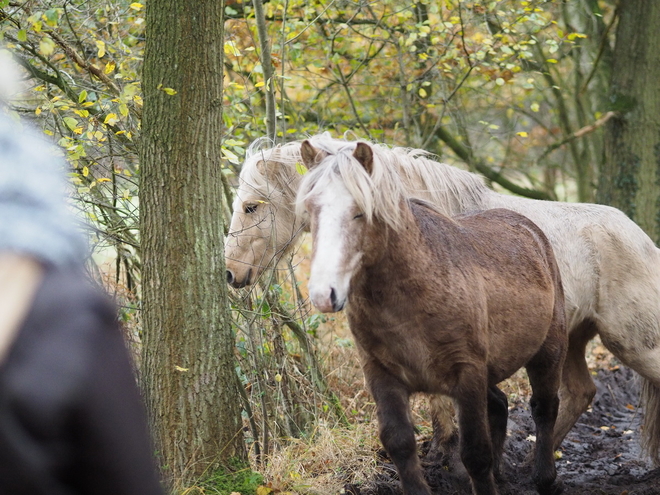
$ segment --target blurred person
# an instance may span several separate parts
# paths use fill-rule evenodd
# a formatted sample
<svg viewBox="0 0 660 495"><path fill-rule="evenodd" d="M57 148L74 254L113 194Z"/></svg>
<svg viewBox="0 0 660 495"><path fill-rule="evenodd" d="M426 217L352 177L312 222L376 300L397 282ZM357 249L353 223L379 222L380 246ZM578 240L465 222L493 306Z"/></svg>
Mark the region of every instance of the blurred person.
<svg viewBox="0 0 660 495"><path fill-rule="evenodd" d="M113 305L106 294L86 277L83 265L88 256L87 246L66 203L63 163L55 157L45 142L26 127L2 114L0 109L0 495L72 495L76 494L115 495L162 495L144 409ZM0 100L8 84L0 78ZM0 74L7 74L6 61L0 60Z"/></svg>

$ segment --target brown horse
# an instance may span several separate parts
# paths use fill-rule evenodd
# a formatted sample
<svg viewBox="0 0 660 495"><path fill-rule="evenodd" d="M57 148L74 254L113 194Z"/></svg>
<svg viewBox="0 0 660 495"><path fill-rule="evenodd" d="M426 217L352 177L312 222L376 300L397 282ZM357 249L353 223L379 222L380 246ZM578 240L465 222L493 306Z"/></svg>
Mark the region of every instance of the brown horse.
<svg viewBox="0 0 660 495"><path fill-rule="evenodd" d="M300 151L309 170L298 192L298 210L306 209L311 222L313 249L309 290L313 304L324 313L345 309L359 351L367 385L377 404L380 439L397 467L406 495L430 495L417 455L409 404L410 393L421 392L451 396L459 414L460 454L477 495L497 494L495 482L506 434L507 398L495 385L525 366L532 388L531 409L537 432L533 479L540 493L560 493L553 456L553 434L559 406L558 389L568 341L560 276L550 243L541 230L527 218L510 210L497 209L449 218L427 202L406 199L396 172L374 159L370 145L357 142L331 156L304 141Z"/></svg>

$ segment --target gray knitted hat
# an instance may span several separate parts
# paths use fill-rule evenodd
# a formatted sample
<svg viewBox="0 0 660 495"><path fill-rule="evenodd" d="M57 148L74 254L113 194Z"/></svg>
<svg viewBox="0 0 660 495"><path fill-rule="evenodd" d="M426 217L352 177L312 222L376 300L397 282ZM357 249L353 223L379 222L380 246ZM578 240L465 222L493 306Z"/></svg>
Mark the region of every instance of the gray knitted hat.
<svg viewBox="0 0 660 495"><path fill-rule="evenodd" d="M0 112L0 252L9 251L31 255L43 262L57 266L82 264L88 254L87 245L65 200L66 185L63 162L54 155L48 144L25 124L13 121Z"/></svg>

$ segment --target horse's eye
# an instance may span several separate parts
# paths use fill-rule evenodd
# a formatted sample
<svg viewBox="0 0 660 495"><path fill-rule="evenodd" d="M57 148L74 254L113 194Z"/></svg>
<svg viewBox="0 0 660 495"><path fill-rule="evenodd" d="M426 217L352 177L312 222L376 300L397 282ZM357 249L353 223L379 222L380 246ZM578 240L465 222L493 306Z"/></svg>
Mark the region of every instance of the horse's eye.
<svg viewBox="0 0 660 495"><path fill-rule="evenodd" d="M364 217L364 215L365 214L361 213L356 215L352 218L354 219L358 219Z"/></svg>
<svg viewBox="0 0 660 495"><path fill-rule="evenodd" d="M244 213L246 214L250 214L255 212L257 208L258 205L254 204L248 204L250 205L245 205L244 209Z"/></svg>

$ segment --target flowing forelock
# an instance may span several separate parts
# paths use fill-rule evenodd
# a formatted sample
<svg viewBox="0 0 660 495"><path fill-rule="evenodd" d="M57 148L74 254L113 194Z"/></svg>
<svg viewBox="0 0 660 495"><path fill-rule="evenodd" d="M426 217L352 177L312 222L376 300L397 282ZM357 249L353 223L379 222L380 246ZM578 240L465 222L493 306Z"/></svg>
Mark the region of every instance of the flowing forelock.
<svg viewBox="0 0 660 495"><path fill-rule="evenodd" d="M310 140L316 148L325 151L328 155L323 161L306 174L300 186L297 207L299 214L304 210L304 202L334 181L341 180L359 207L369 223L376 218L396 230L403 228L402 202L405 198L404 190L395 167L388 161L389 157L385 156L385 160L374 153L373 170L369 174L353 155L357 143L331 139L325 140L316 136Z"/></svg>

